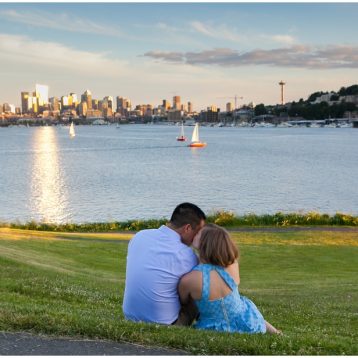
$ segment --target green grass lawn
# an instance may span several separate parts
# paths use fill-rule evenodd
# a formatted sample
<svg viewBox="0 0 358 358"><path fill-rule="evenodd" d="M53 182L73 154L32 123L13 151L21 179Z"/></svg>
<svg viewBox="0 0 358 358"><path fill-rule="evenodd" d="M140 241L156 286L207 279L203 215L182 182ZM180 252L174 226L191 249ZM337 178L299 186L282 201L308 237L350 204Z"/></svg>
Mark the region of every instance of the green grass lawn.
<svg viewBox="0 0 358 358"><path fill-rule="evenodd" d="M147 345L182 349L192 354L229 355L358 355L358 232L301 231L297 232L246 232L232 234L239 246L241 257L241 279L240 292L254 301L266 319L284 332L283 336L232 334L197 331L191 328L168 327L152 324L140 324L124 321L121 308L124 287L127 241L132 234L99 234L44 232L6 229L2 228L0 234L0 331L24 331L57 335L108 339Z"/></svg>

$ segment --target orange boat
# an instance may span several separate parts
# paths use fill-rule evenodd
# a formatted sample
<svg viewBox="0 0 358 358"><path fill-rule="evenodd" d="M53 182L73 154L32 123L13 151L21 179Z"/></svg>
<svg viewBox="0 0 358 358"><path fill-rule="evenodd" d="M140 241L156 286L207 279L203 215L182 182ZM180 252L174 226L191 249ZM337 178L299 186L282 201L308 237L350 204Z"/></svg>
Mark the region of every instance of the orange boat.
<svg viewBox="0 0 358 358"><path fill-rule="evenodd" d="M203 142L199 142L197 143L193 143L189 144L189 147L199 147L197 148L201 147L204 147L208 144Z"/></svg>
<svg viewBox="0 0 358 358"><path fill-rule="evenodd" d="M205 142L201 142L199 138L199 123L196 123L193 131L191 143L187 146L197 148L205 147L207 145Z"/></svg>

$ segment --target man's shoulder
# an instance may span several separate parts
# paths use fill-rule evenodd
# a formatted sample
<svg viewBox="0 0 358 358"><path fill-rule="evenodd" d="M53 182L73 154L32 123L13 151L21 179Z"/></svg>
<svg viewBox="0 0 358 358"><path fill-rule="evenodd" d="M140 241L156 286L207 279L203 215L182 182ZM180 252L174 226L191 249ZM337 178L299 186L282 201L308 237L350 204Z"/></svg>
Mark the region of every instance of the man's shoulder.
<svg viewBox="0 0 358 358"><path fill-rule="evenodd" d="M190 269L191 270L193 266L197 265L198 261L198 259L196 255L193 250L189 247L183 244L184 245L181 245L179 250L177 250L176 254L178 261L182 267L186 269Z"/></svg>
<svg viewBox="0 0 358 358"><path fill-rule="evenodd" d="M157 232L160 230L157 228L153 228L151 229L145 229L138 231L135 235L135 236L140 235L144 235Z"/></svg>
<svg viewBox="0 0 358 358"><path fill-rule="evenodd" d="M138 238L151 236L155 236L159 235L159 229L145 229L138 231L133 237L133 239Z"/></svg>

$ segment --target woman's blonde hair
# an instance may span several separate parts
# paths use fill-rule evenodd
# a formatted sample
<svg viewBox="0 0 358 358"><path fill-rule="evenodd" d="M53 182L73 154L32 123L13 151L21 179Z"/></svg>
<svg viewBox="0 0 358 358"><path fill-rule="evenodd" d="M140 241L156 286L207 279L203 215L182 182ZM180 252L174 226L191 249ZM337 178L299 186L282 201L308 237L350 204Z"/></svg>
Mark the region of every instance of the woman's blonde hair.
<svg viewBox="0 0 358 358"><path fill-rule="evenodd" d="M231 239L229 233L223 228L217 225L213 224L206 224L202 230L200 239L199 250L200 259L206 263L226 267L231 264L235 262L239 255L239 251L234 243Z"/></svg>

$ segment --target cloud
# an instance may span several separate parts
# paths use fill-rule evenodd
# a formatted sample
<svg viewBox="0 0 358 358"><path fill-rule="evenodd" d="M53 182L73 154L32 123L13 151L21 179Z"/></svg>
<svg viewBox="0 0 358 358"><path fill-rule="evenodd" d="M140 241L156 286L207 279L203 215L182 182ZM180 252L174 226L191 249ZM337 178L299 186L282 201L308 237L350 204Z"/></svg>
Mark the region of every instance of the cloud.
<svg viewBox="0 0 358 358"><path fill-rule="evenodd" d="M229 27L224 24L214 26L214 25L205 24L199 21L192 21L190 24L191 28L199 33L208 37L216 39L232 41L232 42L251 43L260 41L264 40L265 42L270 41L270 42L279 43L287 45L291 45L296 42L293 36L287 35L282 35L278 34L274 35L268 35L264 34L258 35L250 32L250 34L238 33L237 29L231 26Z"/></svg>
<svg viewBox="0 0 358 358"><path fill-rule="evenodd" d="M185 56L183 53L177 52L172 52L154 51L150 51L146 53L145 52L144 56L150 57L154 59L163 60L167 61L165 62L184 63L185 61Z"/></svg>
<svg viewBox="0 0 358 358"><path fill-rule="evenodd" d="M21 65L20 69L23 71L28 71L27 66L35 67L43 71L46 67L56 71L66 70L66 72L109 77L118 76L123 73L126 66L126 62L109 58L108 54L77 50L58 43L52 42L37 41L25 36L12 35L6 34L0 34L0 67L9 69Z"/></svg>
<svg viewBox="0 0 358 358"><path fill-rule="evenodd" d="M144 54L145 56L166 62L172 62L196 65L211 65L236 67L254 65L261 65L279 67L289 67L315 69L354 68L358 68L358 46L338 45L334 45L323 47L317 47L301 45L296 45L291 47L271 49L269 50L257 49L246 52L241 52L227 48L218 48L197 52L165 52L151 51Z"/></svg>
<svg viewBox="0 0 358 358"><path fill-rule="evenodd" d="M230 28L229 28L225 25L211 26L198 21L194 21L190 23L190 25L194 30L202 34L212 38L237 42L243 41L244 37L238 34Z"/></svg>
<svg viewBox="0 0 358 358"><path fill-rule="evenodd" d="M54 14L45 11L21 12L13 10L1 10L0 15L1 19L38 27L42 27L52 29L72 32L87 33L101 35L120 37L123 35L119 29L112 26L110 27L96 23L92 21L74 16L66 13L60 13L56 14L56 18L54 20Z"/></svg>
<svg viewBox="0 0 358 358"><path fill-rule="evenodd" d="M289 35L261 35L262 38L266 40L270 41L287 45L291 45L295 43L296 42L295 38Z"/></svg>

